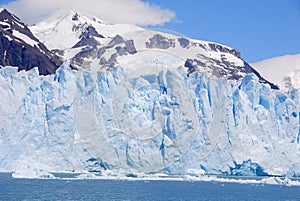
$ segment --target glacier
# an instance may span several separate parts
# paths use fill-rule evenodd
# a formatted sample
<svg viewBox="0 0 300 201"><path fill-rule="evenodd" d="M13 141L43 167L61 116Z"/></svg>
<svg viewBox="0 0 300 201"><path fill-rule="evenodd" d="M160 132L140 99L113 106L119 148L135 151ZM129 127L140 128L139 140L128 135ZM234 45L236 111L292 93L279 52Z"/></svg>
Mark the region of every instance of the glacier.
<svg viewBox="0 0 300 201"><path fill-rule="evenodd" d="M205 172L205 174L218 174L244 176L264 176L269 175L300 176L299 158L300 154L300 123L299 92L296 88L286 93L271 89L269 85L261 84L256 75L250 73L239 81L213 77L206 73L194 72L187 77L187 70L182 66L169 67L155 63L148 66L140 66L131 70L121 65L108 70L96 73L88 69L71 70L69 63L65 62L57 71L55 75L40 76L37 68L27 71L18 72L17 68L7 67L0 69L0 171L20 171L26 169L49 171L87 171L100 173L107 170L116 172L139 173L165 173L169 175L185 174L191 172Z"/></svg>

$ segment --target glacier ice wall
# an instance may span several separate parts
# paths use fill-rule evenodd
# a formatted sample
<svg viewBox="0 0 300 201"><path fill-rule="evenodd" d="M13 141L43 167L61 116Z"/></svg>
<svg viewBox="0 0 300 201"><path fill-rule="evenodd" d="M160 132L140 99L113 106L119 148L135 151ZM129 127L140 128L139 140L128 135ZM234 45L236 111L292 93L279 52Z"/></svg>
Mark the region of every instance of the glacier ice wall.
<svg viewBox="0 0 300 201"><path fill-rule="evenodd" d="M95 171L107 169L117 171L152 173L159 172L174 174L181 174L196 170L202 170L210 174L251 175L300 175L299 153L300 130L299 109L299 93L296 89L286 94L272 90L267 86L260 83L255 75L249 74L240 81L230 81L224 78L212 78L203 73L194 73L187 77L184 69L180 67L176 68L157 67L145 74L145 65L132 71L117 67L105 72L95 73L88 70L72 71L66 62L53 76L39 76L37 69L26 72L19 72L14 68L7 67L0 70L0 171L13 171L29 166L50 171L62 171L85 170Z"/></svg>

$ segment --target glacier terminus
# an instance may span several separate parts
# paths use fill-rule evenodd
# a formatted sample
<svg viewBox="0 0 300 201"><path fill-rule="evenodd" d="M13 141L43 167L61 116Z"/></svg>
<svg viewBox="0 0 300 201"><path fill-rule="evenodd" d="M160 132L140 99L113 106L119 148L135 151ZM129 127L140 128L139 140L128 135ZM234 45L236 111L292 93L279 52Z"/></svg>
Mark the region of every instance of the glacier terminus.
<svg viewBox="0 0 300 201"><path fill-rule="evenodd" d="M255 75L250 74L239 82L233 82L222 78L218 79L209 78L206 74L194 73L188 78L183 68L171 68L151 67L155 73L145 73L143 68L139 68L133 73L128 72L121 67L117 67L97 75L88 70L73 71L66 62L54 76L39 77L37 69L18 73L16 68L6 68L1 70L1 143L1 169L6 171L27 165L52 171L66 170L70 171L88 168L99 171L103 169L122 170L130 172L163 172L181 174L193 169L197 170L201 169L210 174L257 175L275 175L298 174L299 132L298 91L294 91L288 96L280 92L274 92L268 87L260 83Z"/></svg>

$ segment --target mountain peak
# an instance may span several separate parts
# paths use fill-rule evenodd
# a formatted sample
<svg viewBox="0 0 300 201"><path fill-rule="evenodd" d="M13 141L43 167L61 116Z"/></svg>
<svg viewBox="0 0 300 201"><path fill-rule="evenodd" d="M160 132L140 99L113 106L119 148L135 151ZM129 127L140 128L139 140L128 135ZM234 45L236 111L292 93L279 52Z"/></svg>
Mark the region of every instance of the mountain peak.
<svg viewBox="0 0 300 201"><path fill-rule="evenodd" d="M78 21L79 19L79 14L77 12L72 18L73 21Z"/></svg>
<svg viewBox="0 0 300 201"><path fill-rule="evenodd" d="M2 12L6 12L8 11L4 8L0 8L0 15Z"/></svg>
<svg viewBox="0 0 300 201"><path fill-rule="evenodd" d="M14 21L22 24L21 20L18 17L11 13L7 10L4 8L0 8L0 20L3 21L7 21L11 22Z"/></svg>
<svg viewBox="0 0 300 201"><path fill-rule="evenodd" d="M27 26L16 16L5 9L3 9L1 13L0 11L0 28L4 29L1 31L6 31L12 34L13 36L23 40L24 42L24 36L28 38L26 41L31 41L32 44L34 44L38 43L38 39L36 39Z"/></svg>
<svg viewBox="0 0 300 201"><path fill-rule="evenodd" d="M113 37L117 35L136 30L142 29L134 25L110 24L102 20L97 17L83 12L70 10L59 10L44 20L31 27L30 28L35 35L50 49L56 49L65 50L71 48L81 40L81 36L87 27L94 29L97 33L105 38L108 37ZM64 40L60 39L64 38Z"/></svg>
<svg viewBox="0 0 300 201"><path fill-rule="evenodd" d="M43 20L41 22L37 23L39 26L47 23L53 24L54 22L57 23L69 22L78 23L82 22L91 21L102 24L110 24L102 20L97 17L90 14L84 12L71 10L64 9L60 9L58 10L47 17Z"/></svg>
<svg viewBox="0 0 300 201"><path fill-rule="evenodd" d="M12 14L8 11L6 9L2 9L0 13L0 66L17 66L19 70L29 70L35 67L39 67L39 74L44 75L55 73L56 70L61 63L58 57L50 52L32 33L26 25L16 16Z"/></svg>

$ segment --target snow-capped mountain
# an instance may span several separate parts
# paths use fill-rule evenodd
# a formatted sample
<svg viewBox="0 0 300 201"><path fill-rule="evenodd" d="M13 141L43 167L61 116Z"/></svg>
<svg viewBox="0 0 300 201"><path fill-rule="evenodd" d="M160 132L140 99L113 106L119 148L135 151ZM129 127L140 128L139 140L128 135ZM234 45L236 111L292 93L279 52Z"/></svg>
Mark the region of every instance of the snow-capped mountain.
<svg viewBox="0 0 300 201"><path fill-rule="evenodd" d="M16 66L20 70L29 70L34 67L38 67L41 75L53 74L56 70L62 63L57 56L49 51L31 32L25 24L21 22L19 18L4 9L0 9L0 66Z"/></svg>
<svg viewBox="0 0 300 201"><path fill-rule="evenodd" d="M300 54L295 54L297 55L287 55L273 58L265 60L255 63L251 64L253 66L258 70L263 77L272 82L277 84L280 88L284 90L288 90L293 88L300 89Z"/></svg>
<svg viewBox="0 0 300 201"><path fill-rule="evenodd" d="M176 65L186 65L189 74L195 71L204 72L208 72L217 77L226 77L229 79L239 79L250 73L256 74L259 78L260 82L269 84L273 88L278 88L263 78L248 64L240 58L240 53L235 49L222 45L205 41L194 40L156 31L152 31L131 25L117 24L109 24L100 20L96 17L71 11L69 12L63 11L59 11L47 19L30 28L37 37L46 44L47 47L53 50L57 50L64 59L71 61L71 65L75 68L91 68L96 71L111 68L120 65L124 67L127 66L127 59L145 60L149 57L153 59L152 53L158 51L162 54L170 54L176 55L182 60ZM130 70L135 67L129 66Z"/></svg>
<svg viewBox="0 0 300 201"><path fill-rule="evenodd" d="M101 42L101 38L105 37L106 38L110 37L111 38L119 34L123 34L129 32L140 30L143 29L133 25L119 24L110 24L101 20L94 16L84 13L84 15L77 13L79 12L60 10L55 13L36 25L30 26L30 28L35 35L50 49L66 50L71 48L80 41L83 32L89 32L89 28L96 29L102 35L92 35L97 37L100 39L99 43ZM65 40L60 40L63 38Z"/></svg>
<svg viewBox="0 0 300 201"><path fill-rule="evenodd" d="M299 161L300 125L299 91L295 89L287 93L277 90L275 85L265 79L240 57L240 53L235 49L219 44L153 31L130 25L112 25L90 16L75 12L58 12L46 20L29 28L50 49L68 61L59 68L54 75L40 76L36 68L19 72L15 68L7 67L0 69L0 171L13 171L17 172L32 171L88 171L103 175L107 174L136 173L195 174L201 173L235 175L277 175L300 176L300 166Z"/></svg>

